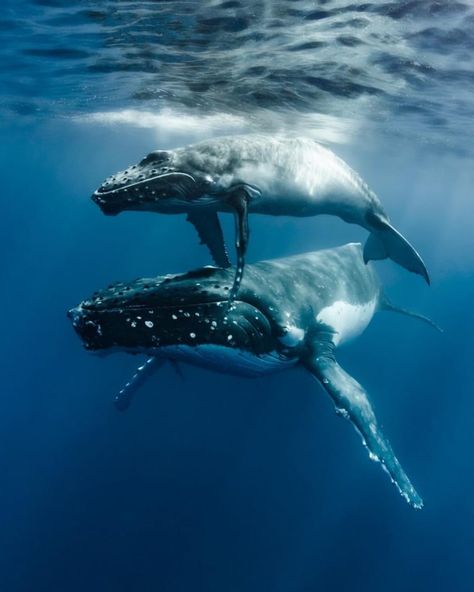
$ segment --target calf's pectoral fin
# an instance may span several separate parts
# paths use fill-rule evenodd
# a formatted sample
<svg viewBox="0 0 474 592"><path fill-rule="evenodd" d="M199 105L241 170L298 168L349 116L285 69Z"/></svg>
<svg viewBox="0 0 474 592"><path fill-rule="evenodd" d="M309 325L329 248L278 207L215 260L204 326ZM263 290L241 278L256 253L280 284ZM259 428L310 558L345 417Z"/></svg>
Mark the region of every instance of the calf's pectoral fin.
<svg viewBox="0 0 474 592"><path fill-rule="evenodd" d="M380 462L404 498L414 507L418 509L423 508L423 501L414 488L406 474L395 456L390 444L382 432L378 423L367 394L361 385L340 367L334 356L334 346L326 339L314 343L312 351L303 362L306 367L333 399L338 413L350 420L360 434L364 444L367 448L371 459Z"/></svg>
<svg viewBox="0 0 474 592"><path fill-rule="evenodd" d="M411 244L392 226L384 219L374 214L370 214L368 220L371 229L371 233L366 242L363 253L365 262L389 258L406 269L422 276L429 285L430 279L425 265L421 257Z"/></svg>
<svg viewBox="0 0 474 592"><path fill-rule="evenodd" d="M229 296L229 303L232 303L238 292L242 280L245 263L245 256L249 239L248 210L249 202L252 196L246 185L234 187L229 195L227 203L234 212L235 226L235 243L237 258L234 280Z"/></svg>
<svg viewBox="0 0 474 592"><path fill-rule="evenodd" d="M128 409L133 398L137 390L149 377L152 374L160 368L164 363L164 359L153 357L149 357L143 365L140 366L130 380L119 392L115 398L114 403L118 411L124 411Z"/></svg>
<svg viewBox="0 0 474 592"><path fill-rule="evenodd" d="M201 243L207 246L215 263L220 267L224 268L231 267L226 248L222 230L217 213L215 212L203 210L197 210L189 212L187 219L194 226L198 233Z"/></svg>

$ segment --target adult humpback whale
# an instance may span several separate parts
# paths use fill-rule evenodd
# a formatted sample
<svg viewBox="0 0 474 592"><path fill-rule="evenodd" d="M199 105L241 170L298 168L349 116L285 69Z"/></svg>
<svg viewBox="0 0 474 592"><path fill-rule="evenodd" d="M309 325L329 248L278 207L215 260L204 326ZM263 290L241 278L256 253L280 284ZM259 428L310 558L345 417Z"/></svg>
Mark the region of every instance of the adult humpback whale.
<svg viewBox="0 0 474 592"><path fill-rule="evenodd" d="M117 284L97 293L68 313L76 330L89 350L122 350L134 353L141 352L151 356L116 399L119 409L127 407L136 385L165 360L183 361L225 372L252 376L291 368L299 364L310 372L333 399L338 412L352 422L361 435L372 459L380 461L407 501L418 509L423 503L396 458L377 421L367 395L362 386L339 366L335 358L335 347L361 333L367 326L376 310L387 309L415 316L429 323L429 319L391 305L382 294L375 271L364 263L360 244L349 244L343 247L249 265L237 297L229 308L227 304L233 277L232 270L207 267L193 272Z"/></svg>
<svg viewBox="0 0 474 592"><path fill-rule="evenodd" d="M174 150L159 150L151 153L138 164L108 178L92 196L105 214L116 214L125 210L143 210L164 213L187 213L189 221L195 226L202 242L208 246L216 264L224 268L230 266L217 213L222 212L233 212L235 216L237 261L236 274L230 300L235 296L241 280L249 234L247 217L249 212L264 214L304 217L325 214L335 215L347 222L360 225L371 233L364 249L364 261L390 258L410 271L421 274L429 284L427 270L419 254L397 230L391 226L378 198L349 166L332 152L309 138L276 137L265 135L247 135L218 138Z"/></svg>

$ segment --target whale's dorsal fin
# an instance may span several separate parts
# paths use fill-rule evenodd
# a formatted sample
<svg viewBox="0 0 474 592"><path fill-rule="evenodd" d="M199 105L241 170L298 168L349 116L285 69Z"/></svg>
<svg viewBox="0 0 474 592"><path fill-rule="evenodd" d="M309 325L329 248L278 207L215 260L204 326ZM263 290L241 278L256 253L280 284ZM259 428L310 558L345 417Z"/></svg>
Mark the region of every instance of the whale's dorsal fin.
<svg viewBox="0 0 474 592"><path fill-rule="evenodd" d="M360 384L339 366L334 355L334 345L326 332L325 334L315 335L310 346L310 351L302 361L304 365L319 382L332 398L339 414L350 420L361 436L364 444L367 448L371 459L380 462L404 498L414 507L418 509L423 508L423 501L414 488L406 474L395 456L390 444L381 430L366 392Z"/></svg>
<svg viewBox="0 0 474 592"><path fill-rule="evenodd" d="M203 211L196 210L190 212L187 216L187 220L193 224L198 233L201 243L207 246L215 263L220 267L225 268L230 267L230 263L225 244L222 229L216 212L201 210Z"/></svg>
<svg viewBox="0 0 474 592"><path fill-rule="evenodd" d="M145 381L149 376L157 370L164 364L165 360L154 357L149 357L143 365L139 366L137 370L130 380L119 392L114 401L116 407L119 411L123 411L127 410L136 391Z"/></svg>

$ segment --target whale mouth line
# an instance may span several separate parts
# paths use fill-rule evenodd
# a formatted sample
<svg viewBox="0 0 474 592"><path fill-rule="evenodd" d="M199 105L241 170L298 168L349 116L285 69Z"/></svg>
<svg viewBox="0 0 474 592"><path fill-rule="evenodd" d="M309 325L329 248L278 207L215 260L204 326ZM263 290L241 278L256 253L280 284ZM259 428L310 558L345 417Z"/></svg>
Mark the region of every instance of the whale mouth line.
<svg viewBox="0 0 474 592"><path fill-rule="evenodd" d="M131 311L150 310L174 310L178 308L182 309L193 308L210 304L214 304L218 306L226 306L229 300L220 298L213 300L214 299L193 302L191 303L179 303L161 305L157 306L152 304L125 305L121 306L119 305L100 307L100 303L89 303L85 302L80 305L81 309L92 312L106 312L108 313L119 312L123 310ZM245 304L249 304L240 300L235 300L232 305ZM251 305L253 306L263 314L263 313L257 306Z"/></svg>
<svg viewBox="0 0 474 592"><path fill-rule="evenodd" d="M168 177L185 177L190 180L194 183L196 183L196 179L191 175L187 173L181 172L169 172L158 175L152 177L148 177L135 182L124 185L115 189L105 190L100 188L94 192L93 196L99 198L108 195L113 194L117 194L125 190L140 186L144 184Z"/></svg>

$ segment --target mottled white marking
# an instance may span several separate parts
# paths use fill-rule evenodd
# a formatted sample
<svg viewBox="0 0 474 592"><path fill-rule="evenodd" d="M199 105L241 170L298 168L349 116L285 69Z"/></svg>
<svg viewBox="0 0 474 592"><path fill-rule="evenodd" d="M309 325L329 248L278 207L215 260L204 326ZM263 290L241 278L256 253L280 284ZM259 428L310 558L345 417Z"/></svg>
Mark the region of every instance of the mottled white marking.
<svg viewBox="0 0 474 592"><path fill-rule="evenodd" d="M145 321L145 325L149 328L153 328L154 324L153 322L148 320L149 321Z"/></svg>
<svg viewBox="0 0 474 592"><path fill-rule="evenodd" d="M304 339L305 335L304 330L294 325L287 325L285 328L286 332L283 336L278 339L284 345L288 347L296 347Z"/></svg>
<svg viewBox="0 0 474 592"><path fill-rule="evenodd" d="M333 340L336 345L346 342L356 337L362 333L368 325L375 311L377 303L377 298L361 305L354 305L341 300L337 301L321 310L316 318L317 322L321 323L330 327L335 333Z"/></svg>

